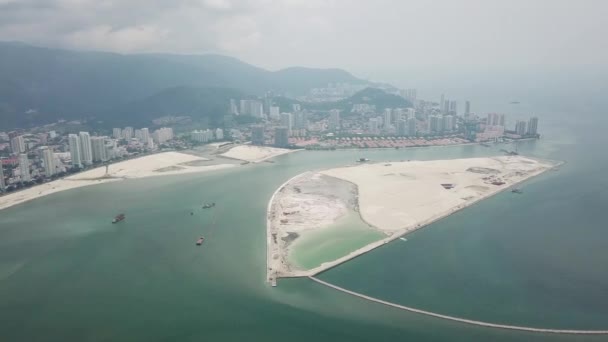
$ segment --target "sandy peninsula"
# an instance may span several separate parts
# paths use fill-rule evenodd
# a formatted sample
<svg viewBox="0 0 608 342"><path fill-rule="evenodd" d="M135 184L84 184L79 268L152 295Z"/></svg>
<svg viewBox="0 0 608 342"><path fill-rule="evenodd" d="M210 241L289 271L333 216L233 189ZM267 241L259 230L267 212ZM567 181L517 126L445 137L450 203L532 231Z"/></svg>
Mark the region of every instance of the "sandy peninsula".
<svg viewBox="0 0 608 342"><path fill-rule="evenodd" d="M188 154L176 152L164 152L116 163L109 166L107 174L105 166L83 172L61 179L39 185L0 197L0 210L15 205L31 200L58 192L85 186L129 179L168 175L175 175L198 172L203 172L228 168L238 166L234 164L223 164L203 166L190 166L191 162L204 161L208 159Z"/></svg>
<svg viewBox="0 0 608 342"><path fill-rule="evenodd" d="M312 276L382 245L479 201L553 168L557 163L518 156L501 156L490 158L476 158L445 160L378 163L366 163L316 172L310 172L294 177L278 189L273 196L268 207L267 237L268 281L274 281L280 277ZM297 269L288 258L290 245L294 239L330 226L344 213L348 203L352 201L364 221L385 234L386 238L372 243L349 254L310 270ZM345 193L340 182L352 184L357 190Z"/></svg>
<svg viewBox="0 0 608 342"><path fill-rule="evenodd" d="M273 147L264 146L244 145L237 145L221 155L221 156L253 163L257 163L262 162L277 156L297 151L297 150L277 148Z"/></svg>

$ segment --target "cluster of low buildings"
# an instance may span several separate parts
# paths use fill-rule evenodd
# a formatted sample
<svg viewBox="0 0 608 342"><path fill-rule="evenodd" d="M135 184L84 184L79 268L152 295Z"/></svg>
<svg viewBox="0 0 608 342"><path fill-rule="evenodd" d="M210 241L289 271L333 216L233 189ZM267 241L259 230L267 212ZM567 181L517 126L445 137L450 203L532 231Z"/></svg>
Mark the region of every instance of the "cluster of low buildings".
<svg viewBox="0 0 608 342"><path fill-rule="evenodd" d="M486 116L478 116L472 112L470 100L464 102L463 110L459 112L459 101L447 99L443 94L438 102L419 100L415 89L397 89L391 88L384 91L403 97L414 105L410 107L382 107L369 103L355 103L349 108L323 110L305 109L298 103L293 103L289 111L280 111L286 107L280 107L267 96L258 99L230 100L230 115L248 115L255 118L256 122L240 128L245 131L244 138L249 138L255 145L273 145L279 147L303 147L336 146L335 137L394 137L422 139L426 141L423 145L432 144L445 138L447 144L461 141L474 142L494 141L505 138L515 139L538 137L538 118L534 117L527 121L517 121L514 130L506 129L506 118L504 114L491 113ZM323 94L308 102L324 102L328 97L334 100L343 98L350 93L347 89L359 89L342 85L330 85L326 88L317 88L308 95L307 99L311 100L311 96ZM408 141L404 146L412 143Z"/></svg>

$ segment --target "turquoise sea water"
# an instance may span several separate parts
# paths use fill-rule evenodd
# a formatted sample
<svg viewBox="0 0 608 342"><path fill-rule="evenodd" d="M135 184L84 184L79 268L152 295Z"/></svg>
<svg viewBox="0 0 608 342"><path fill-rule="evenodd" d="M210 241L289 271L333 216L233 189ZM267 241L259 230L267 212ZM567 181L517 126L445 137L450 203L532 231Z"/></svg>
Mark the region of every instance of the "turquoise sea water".
<svg viewBox="0 0 608 342"><path fill-rule="evenodd" d="M318 231L306 234L298 238L292 246L289 258L296 265L303 269L311 269L320 265L325 262L333 261L369 244L387 237L386 235L374 229L363 222L358 212L350 211L330 226Z"/></svg>
<svg viewBox="0 0 608 342"><path fill-rule="evenodd" d="M417 341L568 341L577 340L606 341L606 336L582 337L513 332L470 326L403 312L346 295L304 279L280 280L277 289L265 285L265 209L274 190L289 178L306 170L347 164L360 157L382 160L459 158L496 155L501 147L462 146L403 150L300 152L279 157L274 164L249 165L231 170L194 175L160 177L93 186L60 193L0 211L0 330L3 341L370 341L398 340ZM408 236L408 243L399 240L321 275L323 279L357 291L428 310L494 322L561 328L608 328L608 232L605 218L608 205L608 160L605 149L608 138L601 134L602 117L589 120L571 114L540 119L545 138L520 144L521 154L568 161L559 172L548 173L523 184L524 194L502 193ZM118 225L108 223L118 212L125 212L128 218ZM212 210L201 210L200 204L211 201L219 204ZM202 247L195 246L195 239L202 234L208 237Z"/></svg>

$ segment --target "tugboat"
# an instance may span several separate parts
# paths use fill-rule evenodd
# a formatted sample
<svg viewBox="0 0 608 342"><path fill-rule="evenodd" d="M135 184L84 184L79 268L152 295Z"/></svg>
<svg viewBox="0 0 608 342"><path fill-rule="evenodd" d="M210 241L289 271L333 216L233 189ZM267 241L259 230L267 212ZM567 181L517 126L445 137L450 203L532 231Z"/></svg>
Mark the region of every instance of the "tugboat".
<svg viewBox="0 0 608 342"><path fill-rule="evenodd" d="M112 225L113 224L117 223L125 219L125 214L121 214L117 215L112 221Z"/></svg>
<svg viewBox="0 0 608 342"><path fill-rule="evenodd" d="M202 208L203 209L207 209L211 208L215 206L215 202L211 202L213 203L208 203L203 205Z"/></svg>
<svg viewBox="0 0 608 342"><path fill-rule="evenodd" d="M204 237L202 236L196 241L196 245L198 246L202 245L202 244L204 241Z"/></svg>

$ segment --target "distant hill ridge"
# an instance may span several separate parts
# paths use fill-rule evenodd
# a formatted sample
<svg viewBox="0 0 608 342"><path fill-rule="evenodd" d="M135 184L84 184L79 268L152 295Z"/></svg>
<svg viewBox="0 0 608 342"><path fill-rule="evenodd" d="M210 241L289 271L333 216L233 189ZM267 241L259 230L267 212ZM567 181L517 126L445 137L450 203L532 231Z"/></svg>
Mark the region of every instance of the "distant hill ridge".
<svg viewBox="0 0 608 342"><path fill-rule="evenodd" d="M276 71L269 71L243 62L235 58L218 55L134 54L126 55L103 52L87 52L38 47L16 42L0 42L0 129L48 123L60 118L71 119L94 117L100 120L119 120L125 123L136 122L147 119L154 114L142 114L136 108L156 109L158 105L166 111L185 112L191 111L202 117L211 115L219 108L216 103L221 99L238 94L261 95L270 90L293 96L302 94L311 88L337 82L368 83L340 69L318 69L294 67ZM187 98L190 103L179 103ZM213 100L206 94L214 94ZM163 103L163 98L171 103ZM134 110L126 112L129 107Z"/></svg>

